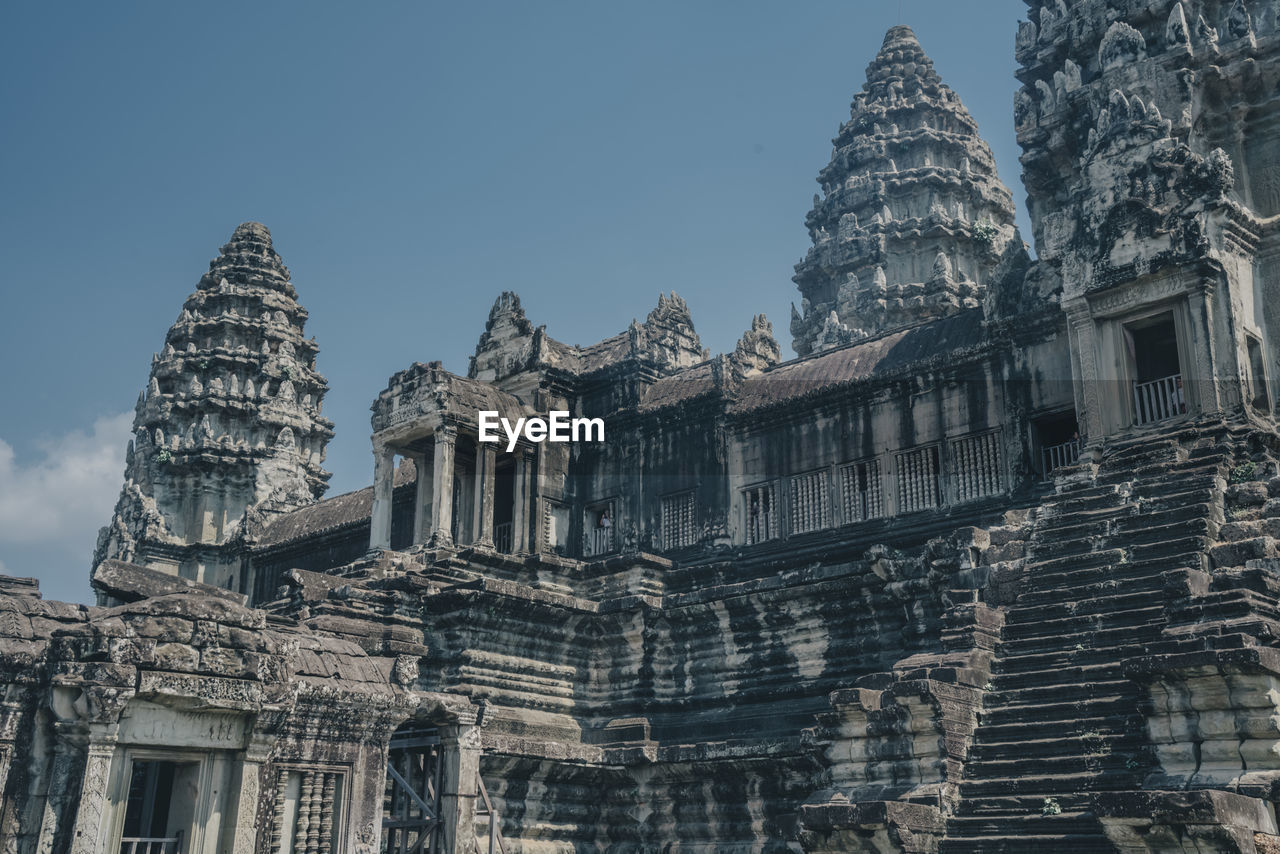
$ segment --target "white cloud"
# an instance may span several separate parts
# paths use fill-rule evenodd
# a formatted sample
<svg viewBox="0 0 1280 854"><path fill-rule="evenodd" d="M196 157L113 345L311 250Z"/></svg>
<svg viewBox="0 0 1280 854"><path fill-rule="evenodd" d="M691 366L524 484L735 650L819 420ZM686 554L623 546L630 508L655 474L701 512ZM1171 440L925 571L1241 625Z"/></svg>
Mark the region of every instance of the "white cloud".
<svg viewBox="0 0 1280 854"><path fill-rule="evenodd" d="M38 443L38 454L19 461L12 446L0 438L0 546L33 546L62 561L68 554L78 556L87 568L98 529L109 521L123 478L125 449L131 433L132 412L98 418L89 433L79 429ZM38 568L13 567L13 571L28 575Z"/></svg>

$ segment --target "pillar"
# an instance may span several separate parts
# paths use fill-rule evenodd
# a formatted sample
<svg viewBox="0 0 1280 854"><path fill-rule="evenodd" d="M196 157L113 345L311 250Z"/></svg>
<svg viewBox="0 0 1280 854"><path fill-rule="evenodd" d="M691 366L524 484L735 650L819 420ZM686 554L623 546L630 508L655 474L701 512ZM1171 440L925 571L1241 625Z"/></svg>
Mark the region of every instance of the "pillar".
<svg viewBox="0 0 1280 854"><path fill-rule="evenodd" d="M474 539L473 544L490 548L494 548L493 533L496 450L492 445L485 443L477 443L477 449L475 471Z"/></svg>
<svg viewBox="0 0 1280 854"><path fill-rule="evenodd" d="M1103 379L1099 374L1097 344L1093 319L1085 302L1082 300L1067 309L1070 327L1070 339L1076 350L1072 362L1075 384L1075 395L1078 427L1086 448L1099 448L1106 433L1102 415L1102 391ZM1110 379L1114 390L1124 394L1120 377L1114 376Z"/></svg>
<svg viewBox="0 0 1280 854"><path fill-rule="evenodd" d="M474 844L475 808L481 748L479 727L472 724L458 724L444 727L440 730L442 757L444 763L441 805L441 814L444 818L441 851L470 851Z"/></svg>
<svg viewBox="0 0 1280 854"><path fill-rule="evenodd" d="M375 464L373 488L373 501L371 517L370 549L391 549L391 539L392 505L394 481L394 451L390 448L375 442L374 449Z"/></svg>
<svg viewBox="0 0 1280 854"><path fill-rule="evenodd" d="M82 726L71 722L59 721L54 724L54 753L36 850L37 854L53 854L70 850L71 824L77 820L74 809L79 797L82 775L78 773L84 760L88 737Z"/></svg>
<svg viewBox="0 0 1280 854"><path fill-rule="evenodd" d="M1186 316L1175 310L1175 324L1181 340L1186 340L1180 351L1184 381L1184 389L1190 412L1198 411L1203 414L1216 414L1222 411L1224 403L1218 377L1238 377L1241 373L1237 364L1236 341L1229 339L1220 353L1215 353L1214 343L1215 335L1214 309L1212 300L1206 298L1206 290L1198 288L1188 295Z"/></svg>
<svg viewBox="0 0 1280 854"><path fill-rule="evenodd" d="M413 544L421 544L427 542L431 534L431 508L433 493L433 470L428 464L429 458L425 453L414 457L414 461L418 474L415 503L413 538Z"/></svg>
<svg viewBox="0 0 1280 854"><path fill-rule="evenodd" d="M87 749L82 783L79 792L79 800L72 841L71 854L97 854L107 849L102 839L104 814L108 804L110 770L117 743L114 725L106 729L96 725L91 728Z"/></svg>
<svg viewBox="0 0 1280 854"><path fill-rule="evenodd" d="M232 851L257 851L258 831L257 821L264 765L270 756L276 740L274 736L269 737L261 734L253 734L240 765L239 783L232 818L234 825Z"/></svg>
<svg viewBox="0 0 1280 854"><path fill-rule="evenodd" d="M513 532L512 551L516 554L530 553L530 517L532 509L532 492L531 488L532 462L531 456L522 450L518 450L515 465L515 481L514 485L515 505L513 509Z"/></svg>
<svg viewBox="0 0 1280 854"><path fill-rule="evenodd" d="M435 435L432 474L433 501L431 511L431 530L430 545L435 546L452 546L452 516L454 465L456 438L456 428L445 426L436 430Z"/></svg>

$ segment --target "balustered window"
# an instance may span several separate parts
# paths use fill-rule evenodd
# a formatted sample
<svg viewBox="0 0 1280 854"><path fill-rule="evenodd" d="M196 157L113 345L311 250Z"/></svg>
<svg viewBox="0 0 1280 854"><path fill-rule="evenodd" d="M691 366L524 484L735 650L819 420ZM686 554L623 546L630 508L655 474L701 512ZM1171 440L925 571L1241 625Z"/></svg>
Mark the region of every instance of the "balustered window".
<svg viewBox="0 0 1280 854"><path fill-rule="evenodd" d="M985 434L957 439L951 442L949 451L950 477L956 491L956 500L961 503L999 494L1003 491L1002 463L999 432Z"/></svg>
<svg viewBox="0 0 1280 854"><path fill-rule="evenodd" d="M689 547L696 544L698 539L695 524L696 497L694 490L663 497L661 501L661 538L664 550L671 550Z"/></svg>
<svg viewBox="0 0 1280 854"><path fill-rule="evenodd" d="M879 460L871 460L845 466L840 470L841 478L841 495L846 523L860 522L884 516L883 493Z"/></svg>
<svg viewBox="0 0 1280 854"><path fill-rule="evenodd" d="M130 756L127 789L123 802L124 814L119 850L125 854L176 854L189 849L202 833L206 805L200 799L201 781L205 775L206 762L175 757L171 759L145 753Z"/></svg>
<svg viewBox="0 0 1280 854"><path fill-rule="evenodd" d="M779 522L775 483L766 483L743 490L743 503L745 515L746 544L751 545L777 538L779 532Z"/></svg>
<svg viewBox="0 0 1280 854"><path fill-rule="evenodd" d="M593 557L608 554L616 550L617 545L615 501L610 500L589 505L584 510L583 526L584 540L583 557Z"/></svg>
<svg viewBox="0 0 1280 854"><path fill-rule="evenodd" d="M1146 425L1179 417L1187 413L1188 409L1180 360L1177 328L1172 313L1165 314L1128 324L1124 328L1125 345L1128 349L1129 367L1132 377L1131 391L1134 411L1134 424Z"/></svg>
<svg viewBox="0 0 1280 854"><path fill-rule="evenodd" d="M277 775L270 845L269 851L281 854L327 854L338 849L341 836L341 821L344 775L342 771L333 769L293 768L281 768Z"/></svg>
<svg viewBox="0 0 1280 854"><path fill-rule="evenodd" d="M937 445L898 454L896 461L898 496L898 512L907 513L936 508L940 505L939 452Z"/></svg>
<svg viewBox="0 0 1280 854"><path fill-rule="evenodd" d="M790 481L790 530L794 535L823 529L830 526L830 507L827 472L823 470L792 477Z"/></svg>

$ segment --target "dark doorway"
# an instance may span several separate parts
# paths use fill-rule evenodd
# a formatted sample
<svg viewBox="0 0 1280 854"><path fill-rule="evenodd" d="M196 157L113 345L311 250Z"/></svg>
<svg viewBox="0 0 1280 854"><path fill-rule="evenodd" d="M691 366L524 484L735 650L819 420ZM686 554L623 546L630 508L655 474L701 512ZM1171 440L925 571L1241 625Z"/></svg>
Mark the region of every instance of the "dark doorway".
<svg viewBox="0 0 1280 854"><path fill-rule="evenodd" d="M1157 318L1127 327L1132 337L1133 355L1135 366L1135 378L1138 383L1146 383L1181 374L1178 352L1178 341L1172 314L1165 314Z"/></svg>
<svg viewBox="0 0 1280 854"><path fill-rule="evenodd" d="M515 460L508 457L498 460L495 470L494 520L493 539L496 551L509 554L514 552L514 544Z"/></svg>
<svg viewBox="0 0 1280 854"><path fill-rule="evenodd" d="M1154 423L1177 417L1188 412L1178 349L1178 338L1172 313L1162 315L1124 326L1131 365L1135 424L1142 425Z"/></svg>
<svg viewBox="0 0 1280 854"><path fill-rule="evenodd" d="M179 854L190 840L190 833L194 822L198 791L199 764L195 762L182 763L156 760L133 760L131 768L124 821L119 854Z"/></svg>
<svg viewBox="0 0 1280 854"><path fill-rule="evenodd" d="M393 733L389 748L383 812L383 842L381 850L386 854L438 854L442 849L442 826L441 797L444 781L441 743L437 729L409 722Z"/></svg>
<svg viewBox="0 0 1280 854"><path fill-rule="evenodd" d="M1080 439L1078 431L1078 423L1074 410L1044 416L1033 421L1033 436L1039 473L1046 480L1050 478L1054 470L1076 463L1079 459L1080 447Z"/></svg>

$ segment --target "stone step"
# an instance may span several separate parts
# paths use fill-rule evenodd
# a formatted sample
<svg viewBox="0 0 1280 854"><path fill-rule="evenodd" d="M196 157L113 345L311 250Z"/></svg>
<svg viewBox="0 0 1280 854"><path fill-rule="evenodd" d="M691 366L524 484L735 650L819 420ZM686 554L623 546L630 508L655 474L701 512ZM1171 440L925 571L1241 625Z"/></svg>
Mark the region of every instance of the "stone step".
<svg viewBox="0 0 1280 854"><path fill-rule="evenodd" d="M1101 462L1103 466L1119 466L1130 467L1143 461L1157 461L1167 463L1178 463L1184 458L1181 452L1181 443L1172 437L1156 437L1144 436L1138 440L1132 438L1114 442L1105 449Z"/></svg>
<svg viewBox="0 0 1280 854"><path fill-rule="evenodd" d="M1130 589L1122 588L1118 581L1111 579L1098 583L1098 590L1091 595L1082 595L1080 588L1072 588L1073 599L1065 602L1060 599L1029 604L1019 604L1007 610L1005 619L1006 633L1009 627L1027 623L1038 623L1049 620L1134 609L1151 603L1153 592L1149 583L1136 584ZM1177 575L1173 579L1163 578L1159 589L1167 595L1172 595L1176 588ZM1171 591L1171 581L1174 585Z"/></svg>
<svg viewBox="0 0 1280 854"><path fill-rule="evenodd" d="M1177 621L1213 621L1244 617L1250 617L1273 620L1280 619L1280 602L1265 594L1246 589L1230 589L1203 593L1173 609L1171 615Z"/></svg>
<svg viewBox="0 0 1280 854"><path fill-rule="evenodd" d="M1064 679L1060 682L1004 689L995 687L987 693L985 700L988 709L1009 705L1024 705L1059 701L1064 698L1064 692L1072 699L1109 696L1121 693L1132 684L1129 680L1118 677L1115 667L1110 672L1099 673L1097 681L1081 684Z"/></svg>
<svg viewBox="0 0 1280 854"><path fill-rule="evenodd" d="M1112 507L1089 511L1082 511L1039 517L1034 524L1034 531L1047 533L1089 524L1105 523L1132 515L1140 510L1138 502L1129 500Z"/></svg>
<svg viewBox="0 0 1280 854"><path fill-rule="evenodd" d="M1078 537L1049 537L1036 540L1034 535L1027 555L1032 561L1071 557L1118 548L1125 548L1166 542L1195 535L1216 536L1219 523L1202 514L1191 515L1179 514L1185 518L1173 518L1166 513L1130 516L1125 519L1126 528Z"/></svg>
<svg viewBox="0 0 1280 854"><path fill-rule="evenodd" d="M1031 721L1017 721L1003 724L989 723L984 719L974 736L975 744L998 743L1020 743L1045 735L1043 723ZM1145 717L1141 712L1131 710L1128 714L1079 717L1074 723L1075 727L1094 728L1101 730L1138 731L1145 727Z"/></svg>
<svg viewBox="0 0 1280 854"><path fill-rule="evenodd" d="M1132 693L1119 693L1107 696L1080 697L1054 702L1043 702L1023 704L998 705L984 709L981 718L981 726L988 724L996 725L1026 721L1070 726L1073 730L1081 718L1127 715L1140 712L1141 697L1135 684Z"/></svg>
<svg viewBox="0 0 1280 854"><path fill-rule="evenodd" d="M1175 524L1194 519L1213 520L1220 511L1210 502L1194 502L1157 510L1143 510L1134 514L1118 518L1111 524L1111 534L1114 536L1140 530Z"/></svg>
<svg viewBox="0 0 1280 854"><path fill-rule="evenodd" d="M1066 558L1049 569L1027 566L1027 589L1019 598L1043 592L1067 595L1076 588L1106 580L1153 580L1171 570L1180 569L1207 570L1207 556L1202 549L1187 548L1187 544L1180 543L1168 549L1169 554L1153 554L1149 552L1139 559L1131 553L1121 555L1121 559L1113 562L1095 559L1094 555ZM1116 550L1110 550L1104 554L1113 555Z"/></svg>
<svg viewBox="0 0 1280 854"><path fill-rule="evenodd" d="M1131 771L1107 769L1099 772L1086 772L1038 775L1032 778L1019 776L964 780L959 783L960 794L962 798L1014 794L1036 798L1050 797L1061 800L1063 796L1102 791L1120 791L1140 788L1140 775Z"/></svg>
<svg viewBox="0 0 1280 854"><path fill-rule="evenodd" d="M1015 830L1007 834L953 838L948 837L941 841L938 848L939 854L1003 854L1015 852L1021 854L1034 851L1038 854L1086 854L1106 852L1112 854L1117 850L1102 833L1020 834Z"/></svg>
<svg viewBox="0 0 1280 854"><path fill-rule="evenodd" d="M1117 593L1134 593L1140 590L1160 591L1171 573L1203 571L1204 554L1200 552L1189 552L1172 557L1140 562L1126 561L1113 565L1087 566L1074 570L1037 574L1028 571L1027 580L1028 589L1019 595L1017 607L1070 601L1077 597L1093 598L1109 589Z"/></svg>
<svg viewBox="0 0 1280 854"><path fill-rule="evenodd" d="M1076 516L1061 517L1059 525L1046 524L1035 526L1027 541L1032 547L1046 543L1061 542L1082 538L1103 536L1110 532L1117 519L1127 518L1128 514L1123 515L1080 519Z"/></svg>
<svg viewBox="0 0 1280 854"><path fill-rule="evenodd" d="M1107 646L1084 647L1078 650L1072 646L1065 649L1027 652L1017 655L1004 655L997 661L995 674L1002 675L1040 674L1046 672L1095 665L1117 667L1126 658L1156 654L1169 654L1205 649L1205 640L1199 636L1176 637L1166 634L1169 627L1165 627L1155 638L1142 638L1128 637L1124 643Z"/></svg>
<svg viewBox="0 0 1280 854"><path fill-rule="evenodd" d="M1221 475L1221 462L1216 459L1203 459L1186 460L1174 465L1154 464L1143 464L1130 467L1105 468L1099 471L1096 481L1099 486L1127 483L1140 484L1165 485L1181 481L1187 481L1200 477L1212 477Z"/></svg>
<svg viewBox="0 0 1280 854"><path fill-rule="evenodd" d="M1108 660L1103 662L1030 670L1021 670L1009 673L997 672L991 676L992 691L1004 691L1041 686L1054 685L1079 684L1088 681L1104 681L1117 679L1119 670L1116 662Z"/></svg>
<svg viewBox="0 0 1280 854"><path fill-rule="evenodd" d="M1043 815L1043 800L1039 806L1031 804L1029 813L991 816L959 816L947 819L947 840L970 840L981 837L1014 837L1018 839L1050 835L1054 836L1071 835L1077 837L1101 833L1101 829L1097 820L1091 813L1084 811L1063 812L1055 815Z"/></svg>
<svg viewBox="0 0 1280 854"><path fill-rule="evenodd" d="M1061 736L1009 741L987 742L971 745L969 755L971 761L987 761L1014 758L1047 758L1085 755L1103 745L1113 753L1138 753L1144 746L1144 740L1138 732L1082 728L1079 732Z"/></svg>
<svg viewBox="0 0 1280 854"><path fill-rule="evenodd" d="M1222 505L1223 495L1216 480L1212 483L1199 483L1181 484L1171 487L1157 486L1145 484L1135 491L1134 499L1141 502L1143 507L1150 511L1165 510L1199 504L1207 504L1217 507Z"/></svg>
<svg viewBox="0 0 1280 854"><path fill-rule="evenodd" d="M1109 548L1123 547L1112 542L1112 538L1104 534L1035 542L1030 543L1027 552L1028 560L1033 562L1068 558L1103 551Z"/></svg>
<svg viewBox="0 0 1280 854"><path fill-rule="evenodd" d="M1217 487L1225 474L1222 466L1216 463L1206 463L1199 465L1191 465L1163 472L1155 471L1140 472L1130 479L1134 486L1134 493L1139 497L1158 497L1174 495L1194 489Z"/></svg>
<svg viewBox="0 0 1280 854"><path fill-rule="evenodd" d="M1206 549L1208 545L1208 538L1215 536L1217 531L1217 524L1208 518L1201 516L1194 518L1187 518L1166 524L1136 525L1127 530L1118 531L1107 539L1114 544L1121 544L1132 552L1137 547L1168 543L1195 537L1204 537Z"/></svg>
<svg viewBox="0 0 1280 854"><path fill-rule="evenodd" d="M1137 755L1126 751L1113 751L1105 742L1099 741L1097 749L1072 755L1042 756L1019 756L1015 754L999 758L983 759L972 759L965 764L966 776L975 779L1014 778L1025 780L1037 779L1048 776L1079 774L1089 775L1108 772L1135 771L1139 768L1146 768L1148 763L1138 760Z"/></svg>
<svg viewBox="0 0 1280 854"><path fill-rule="evenodd" d="M1123 629L1167 622L1167 610L1163 603L1155 602L1149 597L1145 606L1126 610L1104 610L1036 621L1023 621L1013 624L1006 624L1003 630L1003 640L1011 650L1018 651L1016 642L1020 641L1060 639L1082 634L1092 635L1112 629Z"/></svg>
<svg viewBox="0 0 1280 854"><path fill-rule="evenodd" d="M1058 572L1067 572L1087 568L1098 568L1126 561L1126 555L1123 549L1112 548L1083 555L1075 555L1057 558L1048 558L1027 563L1026 569L1031 577L1051 576Z"/></svg>
<svg viewBox="0 0 1280 854"><path fill-rule="evenodd" d="M1072 492L1069 497L1056 500L1049 500L1039 508L1040 519L1053 519L1073 516L1079 513L1102 510L1113 510L1126 506L1131 500L1130 492L1117 489L1110 491L1103 491L1095 495L1082 495Z"/></svg>
<svg viewBox="0 0 1280 854"><path fill-rule="evenodd" d="M1026 816L1041 816L1046 796L1042 795L1014 795L974 797L958 803L956 818L1014 818ZM1091 806L1091 795L1067 793L1053 798L1065 815L1088 813Z"/></svg>
<svg viewBox="0 0 1280 854"><path fill-rule="evenodd" d="M1060 514L1037 521L1031 540L1035 542L1059 537L1068 538L1073 533L1085 535L1107 527L1122 530L1142 524L1144 519L1153 519L1155 524L1165 524L1194 516L1199 512L1207 516L1220 512L1219 493L1205 484L1172 492L1160 492L1157 497L1134 497L1108 510Z"/></svg>
<svg viewBox="0 0 1280 854"><path fill-rule="evenodd" d="M1003 642L1000 649L1001 656L1007 658L1057 650L1083 652L1095 647L1102 648L1121 645L1126 642L1145 640L1154 641L1160 638L1161 629L1168 624L1168 616L1163 608L1153 608L1147 622L1129 622L1094 628L1086 624L1073 626L1067 621L1053 621L1059 624L1060 634L1035 634L1030 636L1014 637Z"/></svg>
<svg viewBox="0 0 1280 854"><path fill-rule="evenodd" d="M1072 485L1062 491L1046 496L1041 506L1057 506L1067 501L1084 500L1120 494L1127 494L1128 490L1126 485L1113 483L1099 485L1095 481L1086 485L1080 484Z"/></svg>
<svg viewBox="0 0 1280 854"><path fill-rule="evenodd" d="M1151 560L1158 560L1186 553L1204 554L1211 544L1207 535L1193 534L1175 539L1136 545L1127 549L1129 563L1140 563Z"/></svg>

